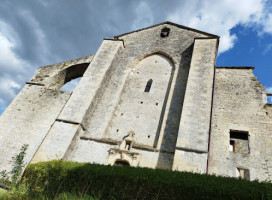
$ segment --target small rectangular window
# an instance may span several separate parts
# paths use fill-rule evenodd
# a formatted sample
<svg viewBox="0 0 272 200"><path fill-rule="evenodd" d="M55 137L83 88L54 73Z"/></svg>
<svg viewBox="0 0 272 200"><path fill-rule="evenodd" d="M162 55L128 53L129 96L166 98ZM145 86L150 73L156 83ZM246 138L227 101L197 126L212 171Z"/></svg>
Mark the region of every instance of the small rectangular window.
<svg viewBox="0 0 272 200"><path fill-rule="evenodd" d="M247 131L230 130L229 151L237 153L248 154L249 152L249 144L248 139L249 135Z"/></svg>
<svg viewBox="0 0 272 200"><path fill-rule="evenodd" d="M238 168L237 167L237 171L236 174L237 172L237 177L248 180L250 180L250 174L248 169Z"/></svg>
<svg viewBox="0 0 272 200"><path fill-rule="evenodd" d="M230 138L244 140L248 140L248 132L244 131L242 131L230 130Z"/></svg>
<svg viewBox="0 0 272 200"><path fill-rule="evenodd" d="M168 37L170 32L170 29L166 27L162 29L161 32L160 36L163 38Z"/></svg>

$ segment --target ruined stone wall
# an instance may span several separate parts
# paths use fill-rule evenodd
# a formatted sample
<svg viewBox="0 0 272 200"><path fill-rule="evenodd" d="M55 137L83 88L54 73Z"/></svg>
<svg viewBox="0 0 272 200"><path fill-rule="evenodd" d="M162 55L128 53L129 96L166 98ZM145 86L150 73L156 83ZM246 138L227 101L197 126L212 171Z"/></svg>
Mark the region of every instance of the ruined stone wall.
<svg viewBox="0 0 272 200"><path fill-rule="evenodd" d="M5 111L0 117L0 171L4 170L11 171L12 167L11 159L20 153L20 149L24 144L28 144L29 146L26 152L25 161L27 165L36 153L50 130L51 126L55 121L70 97L71 92L57 90L65 83L65 79L69 67L74 65L81 64L75 72L82 67L81 63L90 63L93 56L88 57L82 58L61 63L55 65L47 66L38 69L38 71L24 87Z"/></svg>
<svg viewBox="0 0 272 200"><path fill-rule="evenodd" d="M88 159L90 155L85 154L83 155L80 149L89 148L90 143L99 142L96 145L120 144L129 131L135 132L135 139L133 147L141 150L141 159L145 160L149 160L150 167L161 167L171 169L174 155L179 124L191 60L194 41L194 37L207 37L207 35L169 25L161 25L155 27L119 37L124 43L124 48L116 57L111 69L108 73L104 83L99 90L99 99L86 114L82 122L84 130L79 133L80 139L75 141L66 154L67 159L76 160L81 156L81 160ZM144 92L147 81L154 77L150 93L146 95ZM160 34L162 29L166 26L171 29L168 37L162 38ZM155 61L167 64L156 69ZM105 154L102 153L95 156L99 160L104 159ZM147 62L146 69L141 67L141 62ZM164 86L159 90L160 85L162 80L165 80ZM139 166L148 166L147 163ZM99 67L98 63L97 66L93 65L94 68ZM147 68L154 67L154 70ZM119 41L110 41L113 43ZM133 95L130 91L134 91ZM151 131L149 127L153 127Z"/></svg>
<svg viewBox="0 0 272 200"><path fill-rule="evenodd" d="M116 37L115 39L105 39L95 55L50 66L41 67L29 83L34 89L25 94L26 86L8 111L2 114L0 120L5 119L6 127L0 130L1 140L4 145L5 154L1 159L6 160L11 147L16 146L14 154L19 154L18 150L34 133L39 135L38 139L29 140L30 148L27 155L27 162L36 162L57 159L63 159L82 162L93 162L103 164L114 164L115 160L127 160L131 166L135 166L192 171L204 173L206 169L209 125L214 67L218 38L209 38L211 35L186 28L182 28L167 23ZM24 107L24 112L32 114L19 117L22 123L28 119L30 124L28 128L19 130L10 135L11 130L18 128L17 124L11 129L8 121L13 117L17 117L18 113L8 116L19 106ZM64 83L79 76L83 76L73 92L64 92L58 91ZM134 133L132 149L128 150L120 150L121 144L130 131ZM35 105L39 108L33 113L28 108L27 99L36 100ZM40 93L38 88L44 89L49 97L40 98ZM162 35L162 30L166 27L170 29L169 36ZM147 84L152 79L151 91L145 92ZM21 133L22 137L18 137L12 142L12 137ZM32 121L37 115L42 116L38 121ZM26 135L23 131L29 131L31 135ZM42 106L45 102L47 106Z"/></svg>
<svg viewBox="0 0 272 200"><path fill-rule="evenodd" d="M102 87L107 79L107 76L112 68L115 61L115 57L122 51L123 46L122 42L118 41L110 41L106 40L102 44L97 53L92 59L90 64L84 73L78 85L74 90L69 99L61 111L57 118L55 122L52 126L46 138L34 157L33 162L44 161L55 159L63 159L72 142L78 135L80 131L85 130L84 126L82 125L82 121L87 113L91 110L96 103L99 100L101 91L99 91Z"/></svg>
<svg viewBox="0 0 272 200"><path fill-rule="evenodd" d="M246 170L248 173L246 178L252 180L257 179L263 181L268 180L272 180L272 119L269 115L269 111L270 106L266 104L266 95L265 88L258 82L256 77L252 73L253 68L247 67L243 68L217 68L215 86L211 137L209 161L209 174L214 174L226 176L238 177L241 170Z"/></svg>
<svg viewBox="0 0 272 200"><path fill-rule="evenodd" d="M84 72L92 60L94 56L92 55L68 61L51 65L40 67L36 73L31 79L28 83L36 84L44 86L49 89L58 90L67 82L74 78L77 76L81 77ZM73 70L70 70L72 65L77 67L73 67ZM74 75L75 77L72 76Z"/></svg>
<svg viewBox="0 0 272 200"><path fill-rule="evenodd" d="M29 163L39 147L59 113L70 96L70 92L57 92L46 88L42 86L27 84L1 116L0 119L0 159L0 171L5 170L10 171L12 168L11 158L19 154L20 152L20 148L25 144L29 145L25 159L25 163Z"/></svg>

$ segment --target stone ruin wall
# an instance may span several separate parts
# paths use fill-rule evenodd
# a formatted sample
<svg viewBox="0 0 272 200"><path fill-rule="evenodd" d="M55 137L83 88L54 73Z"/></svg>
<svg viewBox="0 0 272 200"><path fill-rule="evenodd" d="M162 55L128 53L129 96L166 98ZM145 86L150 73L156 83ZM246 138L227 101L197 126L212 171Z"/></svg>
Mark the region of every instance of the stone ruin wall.
<svg viewBox="0 0 272 200"><path fill-rule="evenodd" d="M253 67L247 67L233 68L227 67L217 67L216 72L213 111L212 130L210 146L209 169L209 173L218 175L238 177L238 169L244 169L249 171L249 180L257 179L263 181L268 180L272 180L272 131L271 104L267 104L267 98L265 89L253 74ZM235 152L229 150L231 137L230 130L237 134L244 132L248 134L248 140L236 140ZM240 141L245 143L245 148L238 145Z"/></svg>
<svg viewBox="0 0 272 200"><path fill-rule="evenodd" d="M64 158L72 160L99 160L104 156L102 152L98 154L81 153L81 148L89 149L89 142L96 143L92 146L107 145L115 145L121 142L125 133L116 137L107 132L110 126L118 106L129 75L142 59L157 53L163 62L168 62L171 67L167 69L169 84L164 92L168 93L169 98L160 97L160 109L164 108L166 117L156 113L156 120L153 120L154 126L162 127L149 135L155 141L146 143L145 138L136 133L136 140L134 146L142 155L141 160L149 161L142 166L171 168L175 147L175 141L177 136L182 105L192 53L192 48L195 37L208 37L198 32L181 29L175 26L168 25L171 29L171 37L164 39L160 37L160 31L165 25L155 27L119 37L123 40L104 40L96 55L50 66L40 68L36 74L26 85L12 103L1 116L0 123L5 125L1 127L1 153L1 168L9 170L11 166L10 161L11 157L18 154L22 145L30 144L26 157L26 163L59 158ZM77 67L86 69L77 88L72 92L57 91L64 83L74 78L72 74L80 75L81 71L70 69L70 65L83 64ZM161 138L161 130L165 130L163 138ZM144 154L153 155L146 158ZM170 98L172 103L168 104Z"/></svg>
<svg viewBox="0 0 272 200"><path fill-rule="evenodd" d="M172 169L176 141L178 133L180 117L183 103L193 49L194 37L204 37L201 34L171 26L171 37L162 39L159 34L164 25L122 36L118 38L124 41L125 48L116 61L119 64L109 76L99 101L83 120L83 125L86 130L79 133L81 139L77 139L73 144L66 155L66 159L71 160L95 162L98 160L103 164L108 163L108 154L107 149L113 148L122 141L123 137L131 130L135 132L135 142L133 146L133 152L140 154L136 159L135 166L150 167L154 168L156 167ZM152 88L149 94L140 95L144 90L145 84L151 77L153 80ZM162 90L155 84L165 79L164 90ZM148 67L154 65L164 67L160 70L152 70ZM97 154L84 154L84 149L89 149L90 152L97 152ZM162 75L162 70L166 70ZM161 66L160 63L166 63ZM139 93L139 95L132 96Z"/></svg>
<svg viewBox="0 0 272 200"><path fill-rule="evenodd" d="M271 157L272 131L271 122L272 108L266 102L266 96L264 88L256 80L251 69L216 68L215 89L213 94L214 67L218 42L216 38L210 38L205 34L187 29L182 29L176 26L162 24L148 29L119 36L114 39L105 39L95 55L40 68L33 78L26 85L0 118L0 163L0 170L11 170L10 158L19 153L22 144L30 144L26 157L26 163L58 159L105 164L112 164L119 159L125 159L133 166L170 169L174 170L207 173L207 158L209 164L208 173L237 177L237 169L243 169L250 170L250 179L271 180ZM243 131L248 131L250 153L230 152L230 130ZM118 147L130 130L135 133L133 148L129 151L120 151ZM81 80L73 92L60 91L61 86L70 80L82 76ZM170 36L166 38L160 38L160 31L166 26L170 28ZM153 83L149 93L143 93L146 82L152 78ZM214 95L214 105L212 110L212 95ZM213 112L211 129L211 114Z"/></svg>
<svg viewBox="0 0 272 200"><path fill-rule="evenodd" d="M29 145L25 159L25 163L29 163L32 159L37 150L48 133L52 125L57 118L59 114L70 97L71 92L57 90L63 84L67 67L81 63L86 63L90 62L93 56L90 56L78 59L50 66L40 68L33 78L27 83L17 96L0 117L0 153L1 151L0 160L0 171L4 170L11 171L12 167L11 158L19 154L20 152L20 148L25 144L29 144Z"/></svg>

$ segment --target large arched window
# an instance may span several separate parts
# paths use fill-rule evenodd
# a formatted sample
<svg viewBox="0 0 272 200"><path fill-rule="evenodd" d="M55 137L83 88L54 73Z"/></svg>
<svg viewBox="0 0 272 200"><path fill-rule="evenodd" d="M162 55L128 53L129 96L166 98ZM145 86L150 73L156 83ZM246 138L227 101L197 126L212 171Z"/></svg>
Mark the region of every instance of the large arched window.
<svg viewBox="0 0 272 200"><path fill-rule="evenodd" d="M135 133L135 143L141 145L153 147L157 140L162 124L162 118L164 115L166 104L168 97L170 85L172 80L171 78L174 66L171 60L167 57L161 54L154 54L146 57L135 65L128 76L117 108L114 116L106 134L110 139L122 138L132 131Z"/></svg>

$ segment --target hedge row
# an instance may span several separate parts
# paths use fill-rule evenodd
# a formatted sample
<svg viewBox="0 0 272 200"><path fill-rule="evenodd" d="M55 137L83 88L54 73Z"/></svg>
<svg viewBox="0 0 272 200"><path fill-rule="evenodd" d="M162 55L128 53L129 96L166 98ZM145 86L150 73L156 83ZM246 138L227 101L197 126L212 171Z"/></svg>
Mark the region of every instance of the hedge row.
<svg viewBox="0 0 272 200"><path fill-rule="evenodd" d="M63 192L71 192L81 194L85 194L97 197L100 199L126 199L131 200L139 199L143 200L162 199L168 200L181 199L185 200L202 199L243 199L247 200L254 199L272 199L272 183L262 183L255 181L252 182L233 178L218 177L209 175L203 175L191 173L171 171L159 169L138 168L128 167L118 167L104 166L95 164L70 162L64 161L52 161L28 165L24 175L30 188L32 194L37 195L45 194L52 197Z"/></svg>

